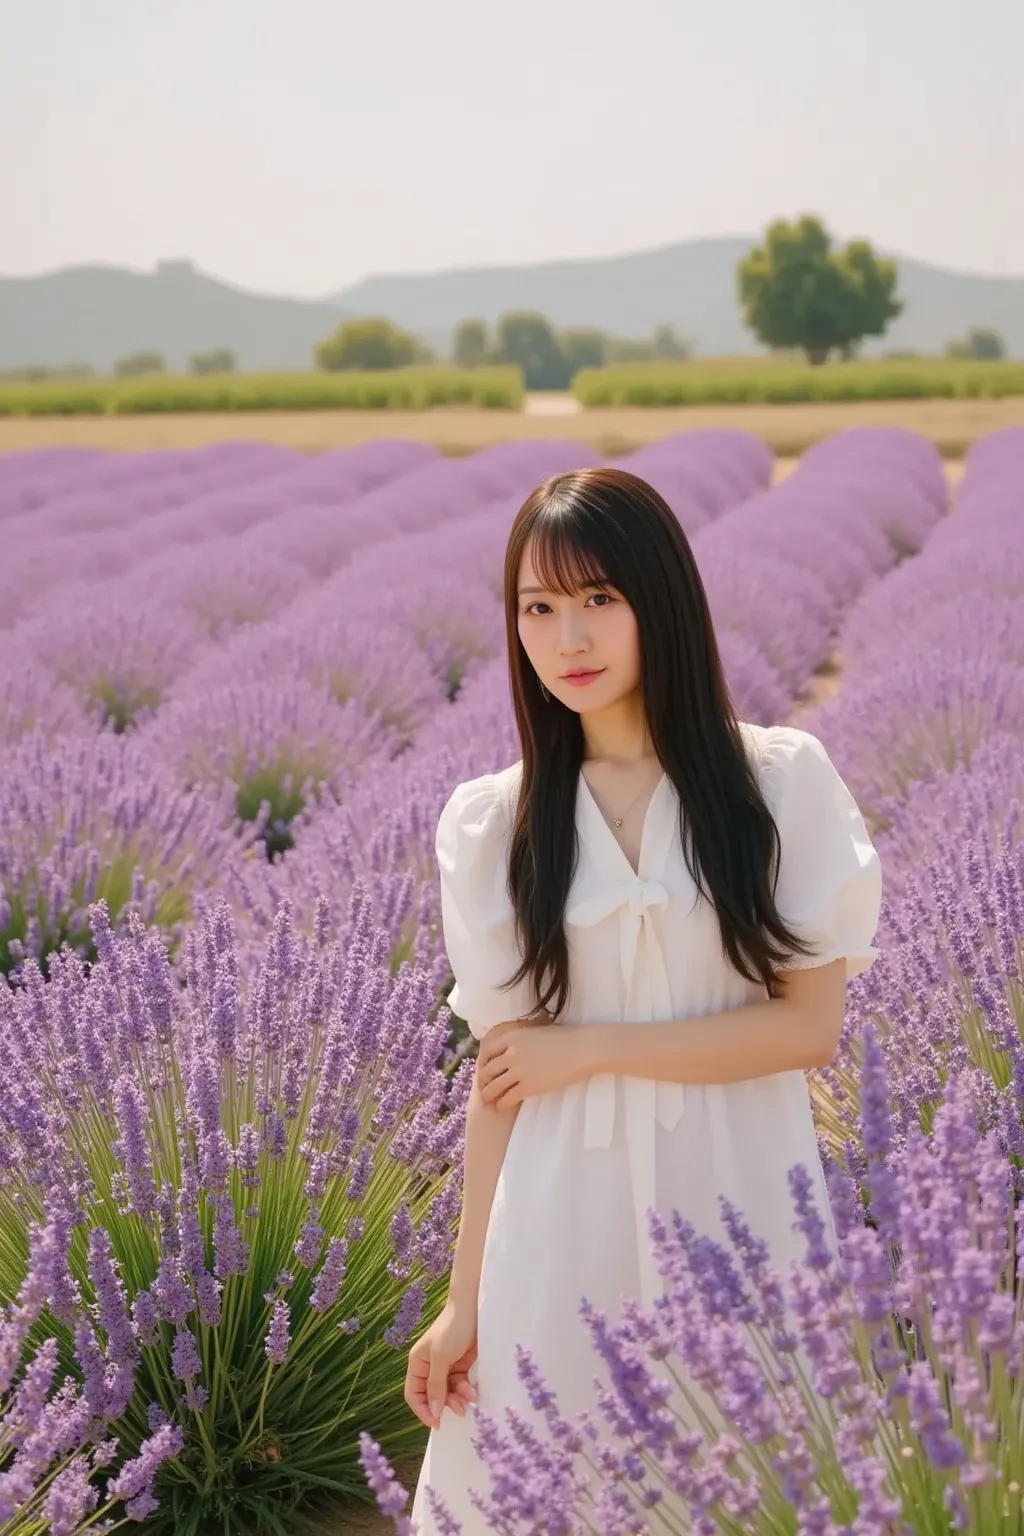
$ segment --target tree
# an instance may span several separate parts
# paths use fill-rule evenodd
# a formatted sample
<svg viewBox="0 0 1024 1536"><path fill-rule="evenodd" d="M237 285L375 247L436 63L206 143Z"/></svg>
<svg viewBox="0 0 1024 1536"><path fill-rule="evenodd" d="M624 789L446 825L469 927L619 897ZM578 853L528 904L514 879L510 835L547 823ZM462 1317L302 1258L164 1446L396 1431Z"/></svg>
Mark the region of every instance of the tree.
<svg viewBox="0 0 1024 1536"><path fill-rule="evenodd" d="M655 329L652 340L652 352L655 359L685 360L691 356L692 350L690 344L678 338L670 325L662 324Z"/></svg>
<svg viewBox="0 0 1024 1536"><path fill-rule="evenodd" d="M415 336L400 329L384 317L369 317L344 322L331 337L316 348L316 359L319 367L332 371L391 369L434 360L432 354Z"/></svg>
<svg viewBox="0 0 1024 1536"><path fill-rule="evenodd" d="M160 353L142 351L118 360L115 364L114 373L118 378L128 378L153 373L161 373L165 371L166 366L164 357Z"/></svg>
<svg viewBox="0 0 1024 1536"><path fill-rule="evenodd" d="M902 302L894 296L898 276L894 262L879 259L866 241L851 241L840 251L833 251L831 238L818 218L805 215L793 224L778 219L767 229L764 244L755 248L738 264L737 279L745 324L770 348L801 348L813 364L824 363L834 349L849 357L862 338L883 334L889 322L902 312Z"/></svg>
<svg viewBox="0 0 1024 1536"><path fill-rule="evenodd" d="M218 348L205 353L194 353L189 360L189 365L192 372L200 375L233 372L236 365L235 355L229 348Z"/></svg>
<svg viewBox="0 0 1024 1536"><path fill-rule="evenodd" d="M1006 347L1002 337L996 330L986 327L974 327L969 330L965 340L952 342L947 345L946 352L947 356L955 358L981 360L1000 360L1006 357Z"/></svg>
<svg viewBox="0 0 1024 1536"><path fill-rule="evenodd" d="M529 390L555 390L568 388L571 378L569 363L548 320L538 312L509 312L499 319L495 361L517 366L521 369L525 386Z"/></svg>
<svg viewBox="0 0 1024 1536"><path fill-rule="evenodd" d="M606 362L617 364L661 360L684 360L692 355L692 348L689 343L677 337L672 326L662 323L655 330L651 338L646 340L614 337L607 337Z"/></svg>
<svg viewBox="0 0 1024 1536"><path fill-rule="evenodd" d="M604 366L607 359L608 339L603 332L592 328L573 328L561 331L557 337L557 343L566 361L570 382L577 372L584 368L598 368Z"/></svg>
<svg viewBox="0 0 1024 1536"><path fill-rule="evenodd" d="M469 319L461 322L456 329L453 340L453 360L456 366L471 369L479 366L486 360L488 349L488 334L485 322L478 319Z"/></svg>

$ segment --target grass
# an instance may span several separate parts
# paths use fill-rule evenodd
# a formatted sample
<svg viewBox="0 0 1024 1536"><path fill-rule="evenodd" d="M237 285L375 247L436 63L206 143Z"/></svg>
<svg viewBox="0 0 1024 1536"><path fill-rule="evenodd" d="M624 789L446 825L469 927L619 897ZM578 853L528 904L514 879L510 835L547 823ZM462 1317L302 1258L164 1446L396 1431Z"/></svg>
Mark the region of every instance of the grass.
<svg viewBox="0 0 1024 1536"><path fill-rule="evenodd" d="M813 366L801 357L773 356L748 358L708 358L675 363L642 363L583 370L575 376L572 393L587 408L634 406L690 406L707 404L792 404L797 403L945 399L967 400L1024 397L1024 363L975 361L940 358L851 360Z"/></svg>
<svg viewBox="0 0 1024 1536"><path fill-rule="evenodd" d="M209 375L205 376L156 374L130 379L54 380L0 385L0 417L112 417L190 413L334 410L423 410L454 405L484 409L519 410L523 400L522 378L518 368L463 369L438 367L338 373L329 372Z"/></svg>
<svg viewBox="0 0 1024 1536"><path fill-rule="evenodd" d="M318 451L396 436L433 444L446 454L463 455L498 442L543 438L584 442L606 457L620 456L672 433L709 427L737 427L760 437L781 457L796 457L813 443L837 431L864 425L891 425L922 433L948 458L959 459L976 439L1008 425L1024 425L1024 399L938 400L638 408L583 409L574 415L532 416L523 412L444 408L418 411L372 410L274 411L95 417L0 417L0 453L66 445L121 451L188 448L225 440L269 441L304 451Z"/></svg>

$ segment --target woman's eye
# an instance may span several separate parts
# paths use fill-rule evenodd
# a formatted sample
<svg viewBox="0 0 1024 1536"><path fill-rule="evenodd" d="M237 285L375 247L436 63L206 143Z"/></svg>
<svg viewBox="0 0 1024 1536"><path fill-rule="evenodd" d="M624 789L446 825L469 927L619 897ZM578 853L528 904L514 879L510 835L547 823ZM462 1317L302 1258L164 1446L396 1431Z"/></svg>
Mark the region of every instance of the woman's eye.
<svg viewBox="0 0 1024 1536"><path fill-rule="evenodd" d="M541 607L550 607L544 601L537 601L528 605L525 611L526 615L530 615L534 609ZM600 592L591 594L591 598L601 598L606 600L599 606L603 606L612 600L611 595L603 592Z"/></svg>

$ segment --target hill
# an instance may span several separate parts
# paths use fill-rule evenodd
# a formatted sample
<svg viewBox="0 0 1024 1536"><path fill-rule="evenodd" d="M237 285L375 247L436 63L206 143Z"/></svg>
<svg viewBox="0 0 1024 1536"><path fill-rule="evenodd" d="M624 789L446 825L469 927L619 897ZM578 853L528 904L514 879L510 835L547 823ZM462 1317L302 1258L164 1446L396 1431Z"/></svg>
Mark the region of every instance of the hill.
<svg viewBox="0 0 1024 1536"><path fill-rule="evenodd" d="M116 359L141 349L162 351L171 368L184 368L190 353L230 347L243 370L311 368L314 350L346 314L385 314L445 353L457 321L474 315L493 323L506 309L539 309L559 325L595 326L623 337L647 337L658 323L669 322L703 354L740 355L760 351L742 325L735 291L735 266L752 241L740 237L699 240L617 257L370 277L319 302L251 293L203 273L188 261L161 262L152 274L111 267L78 267L30 278L0 278L0 369L81 362L108 371ZM935 353L972 326L992 326L1002 334L1013 356L1024 357L1024 277L1005 278L959 273L897 255L905 312L884 337L864 348L867 354L896 349Z"/></svg>
<svg viewBox="0 0 1024 1536"><path fill-rule="evenodd" d="M335 294L334 301L357 314L383 313L437 345L460 319L473 316L493 323L502 312L512 308L539 309L559 325L596 326L619 336L648 337L658 323L670 323L704 355L743 355L760 350L742 324L736 292L735 266L755 241L750 237L699 240L617 257L549 262L532 266L473 268L424 274L372 276ZM991 326L1001 333L1013 356L1024 357L1024 277L998 277L961 273L888 252L898 263L904 312L882 339L864 347L867 354L894 349L938 353L973 326Z"/></svg>
<svg viewBox="0 0 1024 1536"><path fill-rule="evenodd" d="M0 278L0 370L37 364L56 368L76 361L107 372L119 358L141 350L162 352L170 368L185 368L189 355L223 346L235 352L238 367L245 370L304 369L314 367L314 349L344 318L334 304L251 293L199 272L190 262L161 262L152 274L106 266L77 267L29 278Z"/></svg>

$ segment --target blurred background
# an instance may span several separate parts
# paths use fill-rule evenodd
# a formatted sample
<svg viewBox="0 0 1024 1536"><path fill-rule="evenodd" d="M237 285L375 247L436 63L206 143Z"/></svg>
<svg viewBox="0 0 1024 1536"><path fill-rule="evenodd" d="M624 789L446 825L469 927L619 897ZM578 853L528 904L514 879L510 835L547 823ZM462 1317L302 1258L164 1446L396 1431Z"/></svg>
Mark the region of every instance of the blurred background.
<svg viewBox="0 0 1024 1536"><path fill-rule="evenodd" d="M1018 187L1024 140L1024 10L1012 0L986 0L970 10L952 0L870 0L856 7L822 7L803 0L711 6L644 0L629 9L585 0L522 0L516 7L474 7L462 0L342 8L322 0L216 0L141 8L124 0L40 0L5 14L1 110L0 447L69 440L122 443L92 416L266 411L265 419L232 429L310 447L341 445L378 430L351 410L490 407L488 424L433 424L454 452L518 433L504 413L569 417L604 408L568 430L605 448L626 447L651 435L640 421L617 429L612 407L735 407L822 402L879 404L869 415L922 427L953 451L985 425L1019 419L1011 400L1024 396L1024 202ZM783 449L824 432L791 418L750 422ZM216 438L217 423L163 424L160 441ZM146 446L153 427L124 426L124 446ZM907 414L912 400L946 401L929 415ZM963 414L952 401L1005 402Z"/></svg>

